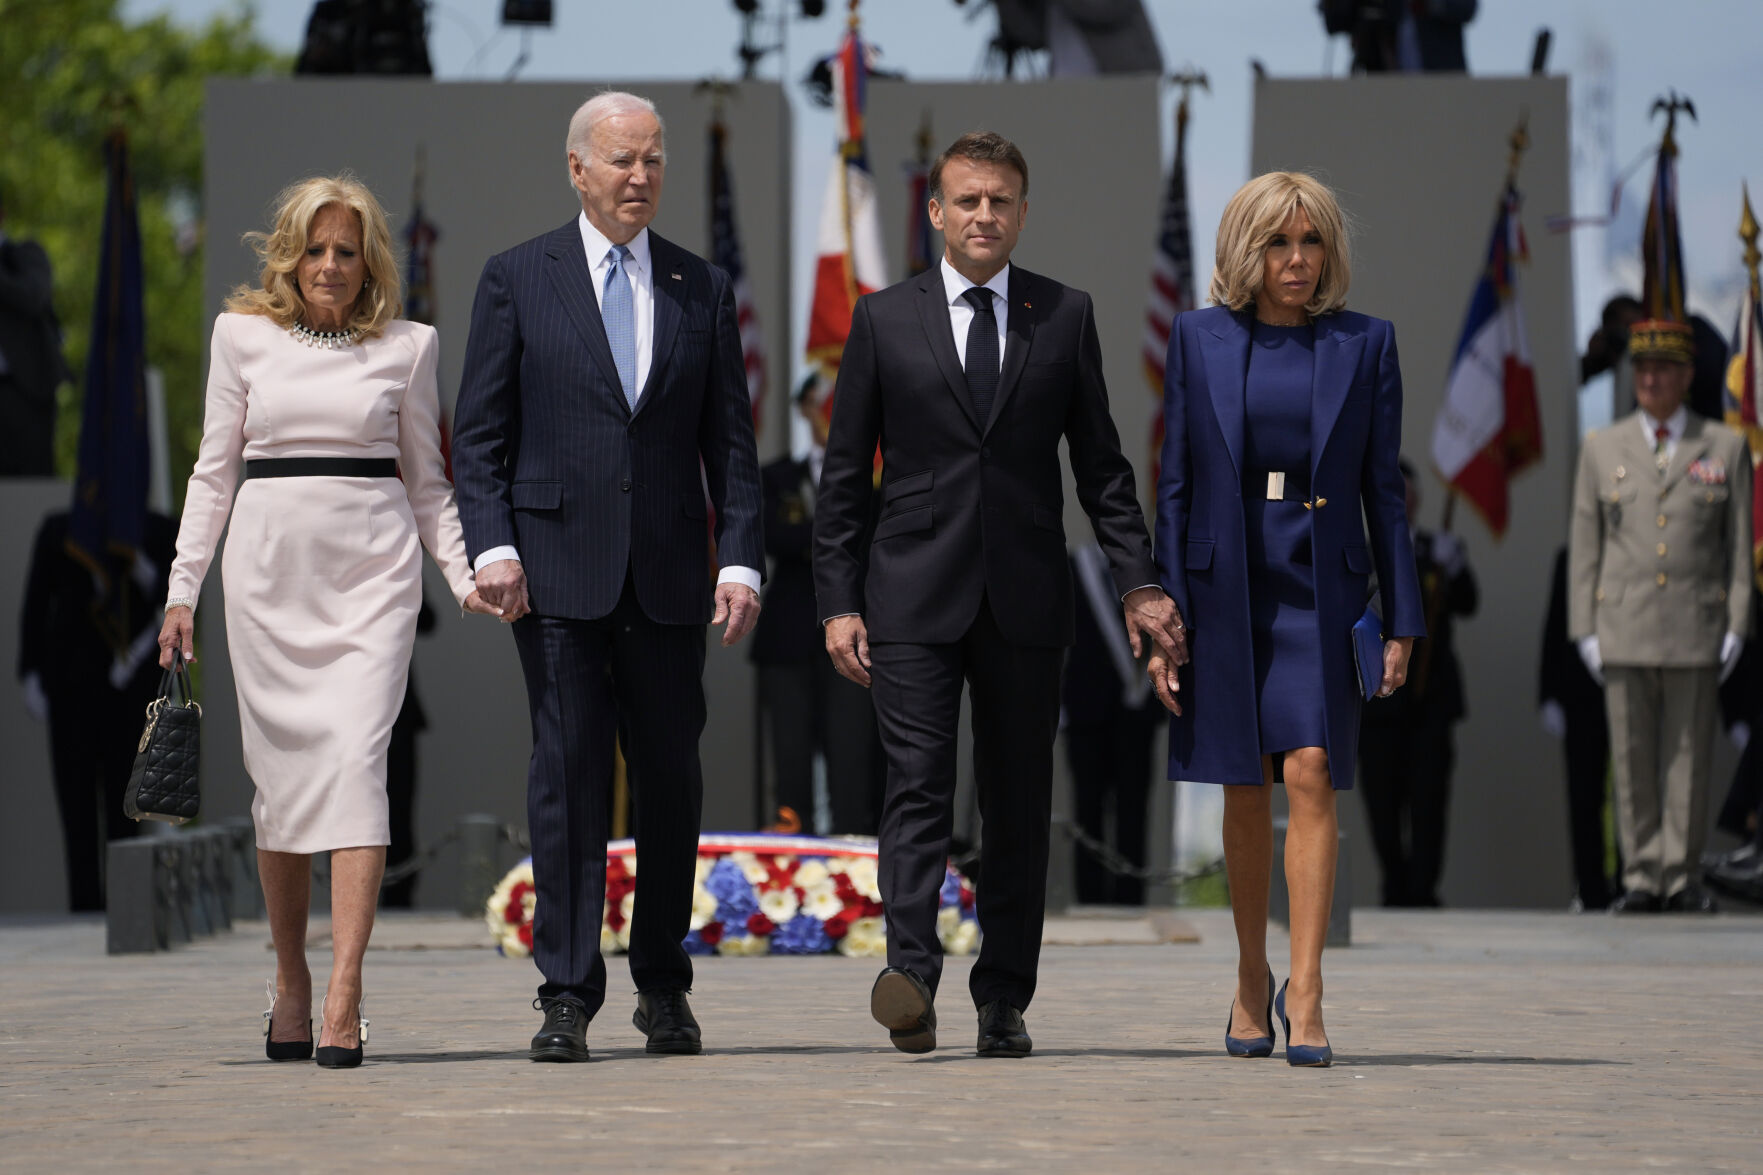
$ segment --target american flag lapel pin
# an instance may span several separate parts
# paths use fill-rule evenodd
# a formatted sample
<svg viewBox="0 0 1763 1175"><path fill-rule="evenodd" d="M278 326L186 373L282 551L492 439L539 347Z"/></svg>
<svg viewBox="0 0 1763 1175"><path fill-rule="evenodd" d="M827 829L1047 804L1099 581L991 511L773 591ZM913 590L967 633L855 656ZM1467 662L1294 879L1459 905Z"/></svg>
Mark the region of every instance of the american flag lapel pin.
<svg viewBox="0 0 1763 1175"><path fill-rule="evenodd" d="M683 281L683 277L679 272L675 271L670 274L672 280L679 281Z"/></svg>
<svg viewBox="0 0 1763 1175"><path fill-rule="evenodd" d="M1027 301L1026 300L1023 304L1024 309L1032 309L1032 303Z"/></svg>

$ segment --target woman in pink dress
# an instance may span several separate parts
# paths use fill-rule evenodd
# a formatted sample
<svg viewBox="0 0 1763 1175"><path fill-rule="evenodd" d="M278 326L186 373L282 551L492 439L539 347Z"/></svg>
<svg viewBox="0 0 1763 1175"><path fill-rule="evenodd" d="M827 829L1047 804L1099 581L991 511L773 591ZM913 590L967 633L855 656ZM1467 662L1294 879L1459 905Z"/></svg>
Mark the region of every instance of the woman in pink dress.
<svg viewBox="0 0 1763 1175"><path fill-rule="evenodd" d="M161 664L170 667L176 649L193 662L193 610L216 545L231 519L222 567L228 642L240 710L244 764L257 789L252 807L261 874L278 967L266 1020L266 1055L274 1061L312 1058L311 979L305 956L311 853L330 853L333 956L316 1056L327 1068L359 1065L366 1034L361 966L372 926L389 838L386 757L391 728L404 696L421 596L421 548L427 547L464 610L500 615L475 592L440 446L435 330L401 319L400 279L385 214L370 191L348 175L304 180L282 193L271 232L250 237L262 258L259 286L236 288L214 328L201 450L189 481L160 640Z"/></svg>

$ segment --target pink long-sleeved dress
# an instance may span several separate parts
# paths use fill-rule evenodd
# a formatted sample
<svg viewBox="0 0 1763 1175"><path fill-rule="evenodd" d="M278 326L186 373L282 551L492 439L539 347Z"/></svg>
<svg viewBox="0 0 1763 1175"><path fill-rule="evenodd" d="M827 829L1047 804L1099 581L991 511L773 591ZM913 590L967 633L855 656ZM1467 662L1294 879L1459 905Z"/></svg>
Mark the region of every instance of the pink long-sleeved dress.
<svg viewBox="0 0 1763 1175"><path fill-rule="evenodd" d="M259 849L304 853L389 843L386 757L391 728L403 700L421 597L421 548L427 547L461 604L473 587L455 502L440 449L436 332L426 325L394 320L381 336L333 350L308 347L268 317L225 312L215 323L201 447L188 487L169 588L169 598L196 598L230 513L222 570L228 643L241 717L244 764L257 789L252 808ZM244 460L289 457L397 458L400 478L308 476L241 480Z"/></svg>

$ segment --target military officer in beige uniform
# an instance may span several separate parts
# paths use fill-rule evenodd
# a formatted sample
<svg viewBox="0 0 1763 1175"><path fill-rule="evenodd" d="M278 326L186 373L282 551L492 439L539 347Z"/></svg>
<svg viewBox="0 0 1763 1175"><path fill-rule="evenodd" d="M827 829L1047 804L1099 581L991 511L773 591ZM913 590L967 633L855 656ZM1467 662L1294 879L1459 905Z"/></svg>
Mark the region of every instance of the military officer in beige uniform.
<svg viewBox="0 0 1763 1175"><path fill-rule="evenodd" d="M1746 444L1735 431L1688 413L1683 404L1693 375L1693 335L1688 325L1654 320L1635 324L1629 339L1639 410L1585 438L1577 474L1570 546L1569 628L1589 669L1604 685L1611 737L1617 827L1624 862L1623 893L1611 906L1612 912L1713 912L1715 903L1699 883L1699 861L1705 834L1718 685L1735 665L1750 623L1752 466Z"/></svg>

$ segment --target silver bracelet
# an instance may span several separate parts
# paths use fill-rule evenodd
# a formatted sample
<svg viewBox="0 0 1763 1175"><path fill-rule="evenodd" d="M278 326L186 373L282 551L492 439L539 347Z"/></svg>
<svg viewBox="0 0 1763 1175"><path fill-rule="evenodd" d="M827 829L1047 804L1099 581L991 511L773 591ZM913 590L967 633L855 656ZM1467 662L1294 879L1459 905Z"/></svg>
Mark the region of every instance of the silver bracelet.
<svg viewBox="0 0 1763 1175"><path fill-rule="evenodd" d="M194 600L187 597L176 597L168 599L165 605L165 611L168 612L172 609L178 607L190 608L193 612Z"/></svg>

